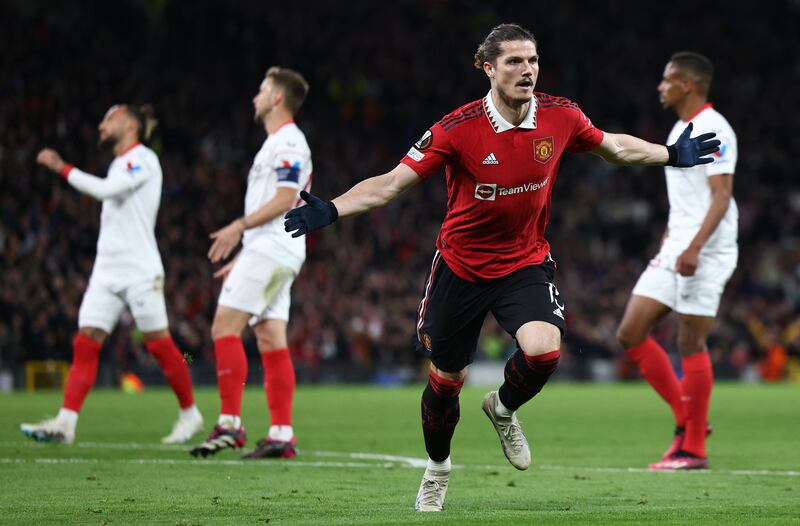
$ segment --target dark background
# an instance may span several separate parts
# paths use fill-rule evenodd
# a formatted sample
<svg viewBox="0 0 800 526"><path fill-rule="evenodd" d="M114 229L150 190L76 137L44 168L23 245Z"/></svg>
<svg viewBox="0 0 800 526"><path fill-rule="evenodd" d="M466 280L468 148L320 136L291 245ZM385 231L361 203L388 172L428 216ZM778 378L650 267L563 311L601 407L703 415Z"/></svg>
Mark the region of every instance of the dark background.
<svg viewBox="0 0 800 526"><path fill-rule="evenodd" d="M471 63L476 47L495 24L516 21L535 32L542 65L537 90L574 99L599 128L663 142L676 117L659 105L656 88L670 53L688 48L709 55L717 68L710 98L738 133L739 154L734 193L740 209L740 265L728 286L710 343L717 376L751 379L791 376L800 345L800 267L798 174L789 154L800 151L798 112L800 1L758 2L500 2L458 1L338 2L89 1L79 3L2 0L0 14L0 369L10 370L19 383L24 362L31 359L70 359L80 300L91 271L101 206L34 164L37 150L49 145L84 170L104 177L110 158L97 150L97 124L109 106L121 102L152 102L161 123L153 147L160 155L165 177L157 235L166 270L166 292L172 332L180 347L192 357L195 379L213 381L213 349L209 331L219 288L206 257L210 233L242 214L246 174L265 132L252 121L252 99L268 66L281 65L301 71L312 87L298 120L312 147L315 193L330 199L361 179L390 170L423 131L452 109L486 94L488 81ZM417 377L422 358L411 350L415 313L445 207L444 175L423 183L387 207L309 236L309 258L294 287L290 340L301 381L403 381ZM582 379L633 376L613 336L634 281L657 248L668 210L662 169L614 167L589 154L566 157L554 193L554 210L548 233L559 268L556 281L567 305L568 325L561 376ZM161 378L126 314L106 347L101 382L115 382L119 372L133 369L156 383ZM489 319L481 342L480 359L499 360L510 351L511 340ZM666 321L655 335L671 351L674 347L674 324Z"/></svg>

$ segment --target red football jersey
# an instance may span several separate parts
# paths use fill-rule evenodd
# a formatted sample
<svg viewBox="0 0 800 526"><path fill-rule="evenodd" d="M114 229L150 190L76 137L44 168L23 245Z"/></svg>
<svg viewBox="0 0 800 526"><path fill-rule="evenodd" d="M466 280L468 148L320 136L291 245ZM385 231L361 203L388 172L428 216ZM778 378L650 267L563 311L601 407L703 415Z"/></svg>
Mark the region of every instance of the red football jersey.
<svg viewBox="0 0 800 526"><path fill-rule="evenodd" d="M513 126L502 117L493 103L490 92L484 98L465 105L445 117L428 130L401 161L423 178L427 178L445 164L448 195L447 212L437 240L437 247L453 273L471 282L502 277L523 267L538 264L545 260L551 247L543 235L549 219L552 190L564 152L584 152L594 149L603 140L603 132L597 129L573 101L535 92L527 115L518 126Z"/></svg>

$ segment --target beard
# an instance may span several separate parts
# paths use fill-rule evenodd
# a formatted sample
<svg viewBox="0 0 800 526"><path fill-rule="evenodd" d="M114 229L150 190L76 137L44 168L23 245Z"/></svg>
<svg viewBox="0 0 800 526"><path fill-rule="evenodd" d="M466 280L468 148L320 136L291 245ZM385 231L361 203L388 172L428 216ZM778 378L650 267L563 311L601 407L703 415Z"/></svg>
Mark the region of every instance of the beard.
<svg viewBox="0 0 800 526"><path fill-rule="evenodd" d="M118 139L112 135L110 135L103 138L98 139L98 149L105 151L112 151L114 147L117 143Z"/></svg>
<svg viewBox="0 0 800 526"><path fill-rule="evenodd" d="M262 124L272 109L268 107L261 110L260 113L257 109L254 113L253 120L255 123Z"/></svg>

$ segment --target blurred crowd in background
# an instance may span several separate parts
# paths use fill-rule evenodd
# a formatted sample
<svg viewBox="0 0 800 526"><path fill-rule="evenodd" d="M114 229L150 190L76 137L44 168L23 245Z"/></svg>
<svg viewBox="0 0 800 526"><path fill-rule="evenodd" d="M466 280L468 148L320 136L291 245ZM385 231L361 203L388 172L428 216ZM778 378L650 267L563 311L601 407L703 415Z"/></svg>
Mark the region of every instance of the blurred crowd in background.
<svg viewBox="0 0 800 526"><path fill-rule="evenodd" d="M281 65L301 71L312 87L298 120L312 147L315 194L330 199L363 178L389 171L427 128L456 107L484 96L489 86L484 74L471 65L476 47L495 24L515 21L533 30L539 43L541 71L536 90L574 99L599 128L663 143L676 117L659 106L656 88L670 54L685 48L705 53L715 62L716 74L710 98L738 133L739 157L733 192L740 209L740 265L729 284L709 344L717 377L774 380L800 375L800 186L791 153L800 151L800 137L791 129L800 110L800 61L789 51L800 48L800 1L749 3L675 1L642 8L632 1L609 1L587 12L576 2L491 2L470 1L313 3L136 1L64 3L12 0L0 3L0 319L0 367L19 376L25 361L39 359L70 360L79 304L92 268L101 206L34 164L37 150L49 145L82 169L103 177L111 157L97 149L97 124L109 106L121 102L154 104L160 124L152 147L160 154L165 180L156 234L166 269L166 295L173 336L192 363L195 379L213 381L213 347L209 332L220 286L206 257L210 233L242 214L248 168L265 135L253 121L251 101L268 66ZM444 173L419 185L388 206L358 218L349 218L308 238L308 259L293 289L289 342L301 381L404 381L418 378L424 360L412 347L416 311L446 205ZM634 282L659 244L668 210L663 172L660 168L618 168L585 153L565 158L554 189L552 220L547 232L558 267L556 283L566 301L567 324L560 377L595 380L636 377L615 341L615 330ZM110 377L124 370L157 371L126 314L106 346L103 361ZM513 341L490 318L480 340L479 359L500 361L513 350ZM654 336L669 350L674 351L675 325L667 319ZM253 339L247 345L255 360Z"/></svg>

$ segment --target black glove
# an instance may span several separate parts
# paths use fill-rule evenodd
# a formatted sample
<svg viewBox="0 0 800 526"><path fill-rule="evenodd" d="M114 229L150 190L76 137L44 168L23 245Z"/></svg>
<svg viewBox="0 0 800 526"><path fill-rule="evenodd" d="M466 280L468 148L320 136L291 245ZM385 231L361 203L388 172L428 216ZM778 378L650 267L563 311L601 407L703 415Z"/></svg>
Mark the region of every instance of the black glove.
<svg viewBox="0 0 800 526"><path fill-rule="evenodd" d="M701 164L713 163L713 159L709 157L703 157L719 151L720 140L710 140L717 135L714 132L702 134L691 139L690 136L694 124L690 122L674 144L666 146L668 151L668 160L665 166L670 166L686 168Z"/></svg>
<svg viewBox="0 0 800 526"><path fill-rule="evenodd" d="M284 225L287 232L293 232L291 237L295 238L326 226L334 222L338 217L338 211L333 203L324 201L317 197L305 191L301 191L300 196L307 204L289 211L286 215Z"/></svg>

